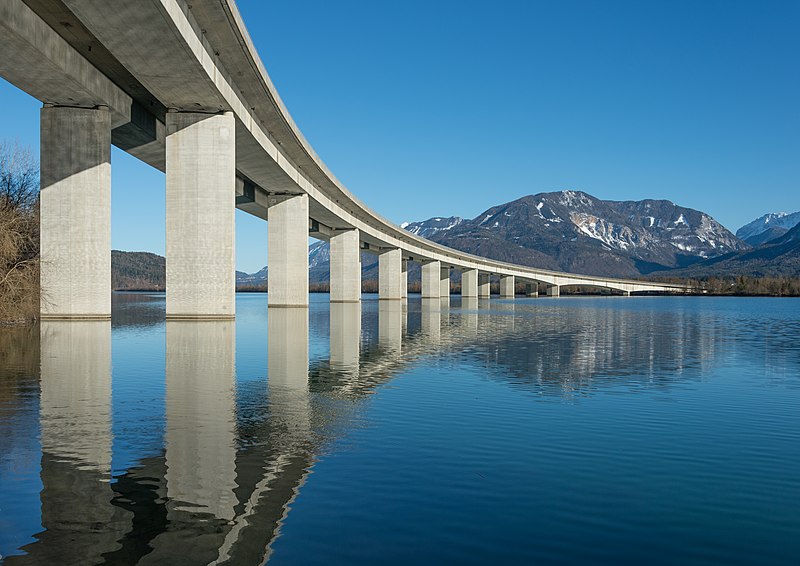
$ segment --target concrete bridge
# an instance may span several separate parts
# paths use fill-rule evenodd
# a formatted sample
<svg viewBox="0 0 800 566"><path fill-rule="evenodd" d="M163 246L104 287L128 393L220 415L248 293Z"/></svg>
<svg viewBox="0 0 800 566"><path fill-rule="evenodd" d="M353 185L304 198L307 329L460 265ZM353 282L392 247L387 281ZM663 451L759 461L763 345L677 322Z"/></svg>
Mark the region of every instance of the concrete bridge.
<svg viewBox="0 0 800 566"><path fill-rule="evenodd" d="M268 221L269 307L308 307L308 236L331 241L331 302L360 301L360 251L379 254L379 297L399 301L407 296L407 265L410 260L422 264L422 295L426 298L448 297L451 270L461 271L463 297L488 297L490 275L500 276L502 297L513 296L516 282L545 286L548 295L557 296L563 286L575 285L613 290L624 295L639 292L687 292L687 287L553 272L501 262L460 252L415 236L379 216L348 191L325 166L294 123L271 82L232 0L144 0L138 3L115 0L4 0L0 6L0 75L44 103L41 112L41 250L42 316L60 318L105 318L110 316L110 149L111 143L166 173L167 317L172 318L229 318L235 316L235 207Z"/></svg>

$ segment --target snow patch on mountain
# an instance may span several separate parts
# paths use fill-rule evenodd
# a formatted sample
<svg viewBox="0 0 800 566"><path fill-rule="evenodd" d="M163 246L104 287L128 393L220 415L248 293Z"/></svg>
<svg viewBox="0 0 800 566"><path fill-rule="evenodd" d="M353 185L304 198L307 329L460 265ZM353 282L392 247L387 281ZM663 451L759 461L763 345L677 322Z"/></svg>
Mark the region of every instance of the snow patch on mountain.
<svg viewBox="0 0 800 566"><path fill-rule="evenodd" d="M429 238L437 233L450 230L462 223L465 219L458 217L436 217L420 222L405 223L400 227L407 231L420 237Z"/></svg>

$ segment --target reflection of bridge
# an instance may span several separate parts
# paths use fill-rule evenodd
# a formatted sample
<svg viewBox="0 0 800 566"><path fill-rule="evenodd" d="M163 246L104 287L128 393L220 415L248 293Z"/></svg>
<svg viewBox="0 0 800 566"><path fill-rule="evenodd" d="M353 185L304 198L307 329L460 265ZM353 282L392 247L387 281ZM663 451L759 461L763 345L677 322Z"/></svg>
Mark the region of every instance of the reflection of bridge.
<svg viewBox="0 0 800 566"><path fill-rule="evenodd" d="M422 296L432 299L449 294L450 269L462 271L462 294L467 297L488 297L490 274L500 275L502 296L513 296L516 280L542 284L555 296L561 286L576 285L610 289L626 294L643 291L680 292L684 287L559 273L504 263L459 252L417 237L384 220L347 191L319 159L292 120L269 79L232 0L154 0L147 2L80 0L5 0L0 7L0 74L45 104L41 112L41 167L42 283L47 295L41 306L44 317L107 317L110 312L110 143L166 173L167 316L178 318L234 316L234 207L269 220L270 306L308 306L307 236L323 238L331 242L331 301L359 301L360 250L379 254L379 286L381 299L401 299L406 296L408 260L422 263Z"/></svg>
<svg viewBox="0 0 800 566"><path fill-rule="evenodd" d="M143 458L111 481L112 440L111 381L111 324L107 321L43 321L41 328L41 392L40 396L42 509L43 531L24 549L28 555L8 558L8 563L175 563L217 563L260 564L267 558L290 505L302 487L322 445L348 430L351 408L337 414L335 400L365 397L418 359L446 352L500 367L487 374L516 386L552 390L557 395L584 387L596 374L628 384L632 375L647 380L657 379L661 365L710 357L718 329L686 321L665 320L675 333L670 340L654 341L655 331L636 341L630 311L604 310L563 323L564 310L536 310L536 325L544 339L538 348L520 302L466 300L459 306L437 299L410 302L380 301L377 316L362 320L361 304L332 304L330 319L330 348L328 360L309 361L309 325L303 309L270 309L267 318L267 382L263 399L237 404L235 329L232 321L166 321L165 448ZM481 317L493 318L488 324L478 323Z"/></svg>

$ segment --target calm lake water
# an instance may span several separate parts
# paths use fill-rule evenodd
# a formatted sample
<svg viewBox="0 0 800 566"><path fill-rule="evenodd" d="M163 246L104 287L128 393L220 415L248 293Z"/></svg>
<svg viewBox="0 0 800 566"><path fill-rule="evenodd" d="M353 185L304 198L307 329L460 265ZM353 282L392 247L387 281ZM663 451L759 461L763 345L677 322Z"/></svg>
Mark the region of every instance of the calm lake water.
<svg viewBox="0 0 800 566"><path fill-rule="evenodd" d="M236 322L164 322L164 295L116 294L112 322L47 322L34 329L0 329L0 554L6 564L446 564L800 564L800 299L616 297L431 302L412 297L406 306L366 296L362 305L329 305L327 295L311 295L311 309L267 309L265 295L238 295Z"/></svg>

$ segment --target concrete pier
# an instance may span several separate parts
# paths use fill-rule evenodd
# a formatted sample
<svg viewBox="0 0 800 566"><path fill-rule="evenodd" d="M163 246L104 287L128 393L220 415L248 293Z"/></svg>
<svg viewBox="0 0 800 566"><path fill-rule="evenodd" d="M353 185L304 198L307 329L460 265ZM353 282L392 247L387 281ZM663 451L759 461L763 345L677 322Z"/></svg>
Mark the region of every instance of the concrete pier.
<svg viewBox="0 0 800 566"><path fill-rule="evenodd" d="M512 276L501 276L500 281L500 298L514 298L515 294L515 278L512 274Z"/></svg>
<svg viewBox="0 0 800 566"><path fill-rule="evenodd" d="M308 194L292 196L270 196L268 200L268 263L269 267L268 282L268 307L308 307Z"/></svg>
<svg viewBox="0 0 800 566"><path fill-rule="evenodd" d="M474 269L464 271L462 274L461 291L462 297L477 298L478 296L478 270Z"/></svg>
<svg viewBox="0 0 800 566"><path fill-rule="evenodd" d="M546 292L548 297L549 296L554 297L559 297L560 295L560 286L556 285L553 285L548 287Z"/></svg>
<svg viewBox="0 0 800 566"><path fill-rule="evenodd" d="M361 268L360 235L357 229L338 232L330 238L330 299L331 303L350 302L359 302L361 297Z"/></svg>
<svg viewBox="0 0 800 566"><path fill-rule="evenodd" d="M401 298L407 299L408 295L408 260L403 259L401 263Z"/></svg>
<svg viewBox="0 0 800 566"><path fill-rule="evenodd" d="M40 308L42 318L109 318L111 313L111 185L110 158L111 126L109 110L105 108L91 109L44 106L40 114L41 164L40 173L41 293Z"/></svg>
<svg viewBox="0 0 800 566"><path fill-rule="evenodd" d="M538 284L536 283L527 283L526 286L526 296L531 297L538 297Z"/></svg>
<svg viewBox="0 0 800 566"><path fill-rule="evenodd" d="M445 298L450 298L450 267L440 267L440 297Z"/></svg>
<svg viewBox="0 0 800 566"><path fill-rule="evenodd" d="M404 274L402 268L403 264L402 255L402 250L398 249L382 252L379 256L379 300L401 300L403 297L403 288L402 281Z"/></svg>
<svg viewBox="0 0 800 566"><path fill-rule="evenodd" d="M430 261L422 265L421 283L422 289L422 298L440 298L440 276L441 270L439 261Z"/></svg>
<svg viewBox="0 0 800 566"><path fill-rule="evenodd" d="M479 273L478 278L478 297L480 298L489 299L491 295L490 282L490 275L487 273Z"/></svg>
<svg viewBox="0 0 800 566"><path fill-rule="evenodd" d="M168 112L167 117L166 162L166 311L167 318L233 318L235 314L235 122L233 113L215 114Z"/></svg>

